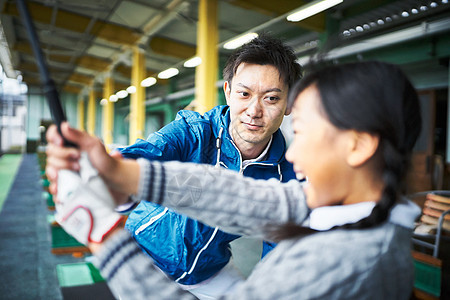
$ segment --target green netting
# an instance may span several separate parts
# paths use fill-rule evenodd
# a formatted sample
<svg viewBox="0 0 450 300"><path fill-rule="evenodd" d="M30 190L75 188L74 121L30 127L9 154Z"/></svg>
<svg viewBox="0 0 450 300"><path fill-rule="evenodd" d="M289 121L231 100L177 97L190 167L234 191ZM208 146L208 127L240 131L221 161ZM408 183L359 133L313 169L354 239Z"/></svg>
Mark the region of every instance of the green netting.
<svg viewBox="0 0 450 300"><path fill-rule="evenodd" d="M67 287L85 285L93 284L93 283L105 281L96 267L92 263L86 262L81 263L61 264L56 266L56 269L59 283L61 287Z"/></svg>
<svg viewBox="0 0 450 300"><path fill-rule="evenodd" d="M441 288L441 270L439 267L428 264L414 260L415 272L415 277L414 286L418 289L435 296L438 297L440 296Z"/></svg>

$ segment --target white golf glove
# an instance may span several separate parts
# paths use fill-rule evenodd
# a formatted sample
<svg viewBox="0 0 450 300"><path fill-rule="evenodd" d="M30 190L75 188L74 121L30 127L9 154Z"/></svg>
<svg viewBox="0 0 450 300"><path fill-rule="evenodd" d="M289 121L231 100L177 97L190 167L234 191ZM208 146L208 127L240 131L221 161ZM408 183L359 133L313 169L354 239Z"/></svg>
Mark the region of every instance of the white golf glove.
<svg viewBox="0 0 450 300"><path fill-rule="evenodd" d="M83 152L80 159L80 170L79 174L75 172L67 170L60 170L58 174L58 200L55 204L56 212L55 219L66 231L82 244L86 245L90 242L100 243L106 235L123 219L114 209L116 205L107 187L95 168L91 164L88 158L87 153Z"/></svg>

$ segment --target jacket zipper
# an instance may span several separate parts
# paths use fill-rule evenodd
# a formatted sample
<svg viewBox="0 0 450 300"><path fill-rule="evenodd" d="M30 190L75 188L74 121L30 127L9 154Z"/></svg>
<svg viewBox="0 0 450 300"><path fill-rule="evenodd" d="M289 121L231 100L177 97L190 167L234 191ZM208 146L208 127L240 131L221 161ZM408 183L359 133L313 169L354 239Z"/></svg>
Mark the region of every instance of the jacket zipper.
<svg viewBox="0 0 450 300"><path fill-rule="evenodd" d="M190 271L185 271L179 278L174 281L177 282L178 282L184 278L192 273L195 268L196 265L202 252L206 250L206 249L210 244L215 237L219 229L217 228L219 227L215 227L213 234L211 236L208 241L204 246L197 254L191 267L189 270Z"/></svg>
<svg viewBox="0 0 450 300"><path fill-rule="evenodd" d="M155 216L154 216L146 223L142 225L135 231L135 235L137 235L148 227L163 216L168 210L168 208L165 208L164 211Z"/></svg>
<svg viewBox="0 0 450 300"><path fill-rule="evenodd" d="M239 150L235 144L233 140L230 140L232 144L235 148L239 154L240 159L239 174L242 174L242 176L244 171L248 166L252 165L271 166L275 166L278 164L268 163L252 162L248 164L244 167L242 167L242 156ZM280 181L282 181L282 176L280 168L278 168L278 172L280 177ZM280 166L279 163L278 166Z"/></svg>

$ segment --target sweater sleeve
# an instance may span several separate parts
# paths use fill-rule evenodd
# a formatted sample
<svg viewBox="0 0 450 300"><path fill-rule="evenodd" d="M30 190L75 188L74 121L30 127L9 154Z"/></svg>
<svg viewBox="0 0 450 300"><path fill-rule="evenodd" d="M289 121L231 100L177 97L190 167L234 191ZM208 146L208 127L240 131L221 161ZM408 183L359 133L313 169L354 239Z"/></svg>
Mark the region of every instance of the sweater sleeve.
<svg viewBox="0 0 450 300"><path fill-rule="evenodd" d="M269 226L278 225L290 222L301 224L306 218L310 211L306 204L302 184L296 180L292 180L287 183L279 183L276 179L266 180L256 180L228 170L207 165L173 162L153 162L143 159L139 159L140 169L140 177L139 188L137 197L155 203L172 208L181 213L214 227L219 226L221 230L231 233L266 238L265 233Z"/></svg>
<svg viewBox="0 0 450 300"><path fill-rule="evenodd" d="M154 265L153 261L146 255L142 251L127 231L123 230L113 235L103 244L101 250L94 256L98 259L96 263L102 275L106 280L112 292L117 299L128 299L132 300L147 299L198 299L189 292L183 290Z"/></svg>

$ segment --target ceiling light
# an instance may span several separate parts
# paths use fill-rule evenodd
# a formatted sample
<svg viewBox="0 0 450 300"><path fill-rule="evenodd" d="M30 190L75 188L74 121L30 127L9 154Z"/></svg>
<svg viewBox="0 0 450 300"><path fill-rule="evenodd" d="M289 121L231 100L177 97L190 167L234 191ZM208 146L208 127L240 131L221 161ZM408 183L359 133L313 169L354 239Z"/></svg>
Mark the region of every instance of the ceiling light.
<svg viewBox="0 0 450 300"><path fill-rule="evenodd" d="M108 100L104 98L102 100L101 98L100 105L106 105L108 102Z"/></svg>
<svg viewBox="0 0 450 300"><path fill-rule="evenodd" d="M385 18L386 22L392 22L392 18L388 16L388 17Z"/></svg>
<svg viewBox="0 0 450 300"><path fill-rule="evenodd" d="M429 8L427 6L423 5L421 6L420 7L421 12L422 11L425 11Z"/></svg>
<svg viewBox="0 0 450 300"><path fill-rule="evenodd" d="M163 71L158 74L158 78L163 79L168 79L178 74L179 72L180 71L176 68L170 68L168 69Z"/></svg>
<svg viewBox="0 0 450 300"><path fill-rule="evenodd" d="M356 29L357 32L363 32L363 30L364 30L362 26L357 26Z"/></svg>
<svg viewBox="0 0 450 300"><path fill-rule="evenodd" d="M303 6L297 11L291 14L286 17L287 20L293 22L297 22L302 20L319 13L343 2L343 0L319 0Z"/></svg>
<svg viewBox="0 0 450 300"><path fill-rule="evenodd" d="M343 33L344 36L350 36L351 35L349 31L347 30L346 29Z"/></svg>
<svg viewBox="0 0 450 300"><path fill-rule="evenodd" d="M419 11L415 8L411 9L411 11L413 14L417 14L418 12Z"/></svg>
<svg viewBox="0 0 450 300"><path fill-rule="evenodd" d="M117 102L119 98L118 97L118 96L114 94L110 96L109 99L110 102Z"/></svg>
<svg viewBox="0 0 450 300"><path fill-rule="evenodd" d="M384 23L385 22L381 19L380 18L377 22L378 25L383 25Z"/></svg>
<svg viewBox="0 0 450 300"><path fill-rule="evenodd" d="M183 66L187 68L192 68L197 66L201 64L202 61L200 57L196 56L184 62Z"/></svg>
<svg viewBox="0 0 450 300"><path fill-rule="evenodd" d="M374 22L370 22L369 24L371 27L375 27L378 25Z"/></svg>
<svg viewBox="0 0 450 300"><path fill-rule="evenodd" d="M136 87L132 85L130 86L125 90L130 94L134 94L136 91Z"/></svg>
<svg viewBox="0 0 450 300"><path fill-rule="evenodd" d="M433 8L437 7L437 3L435 2L431 2L429 6Z"/></svg>
<svg viewBox="0 0 450 300"><path fill-rule="evenodd" d="M156 78L152 77L148 77L141 81L141 86L144 87L149 87L155 84L156 84L157 81Z"/></svg>
<svg viewBox="0 0 450 300"><path fill-rule="evenodd" d="M402 17L409 17L409 13L405 11L404 10L401 14Z"/></svg>
<svg viewBox="0 0 450 300"><path fill-rule="evenodd" d="M367 24L364 24L363 26L364 30L369 30L370 28L371 27Z"/></svg>
<svg viewBox="0 0 450 300"><path fill-rule="evenodd" d="M448 0L443 0L441 1L443 4L447 4L448 2Z"/></svg>
<svg viewBox="0 0 450 300"><path fill-rule="evenodd" d="M121 90L117 92L116 95L119 99L122 99L128 96L128 92L125 90Z"/></svg>
<svg viewBox="0 0 450 300"><path fill-rule="evenodd" d="M258 34L256 33L247 33L232 40L228 42L223 45L223 48L228 49L235 49L239 47L257 37L258 37Z"/></svg>

